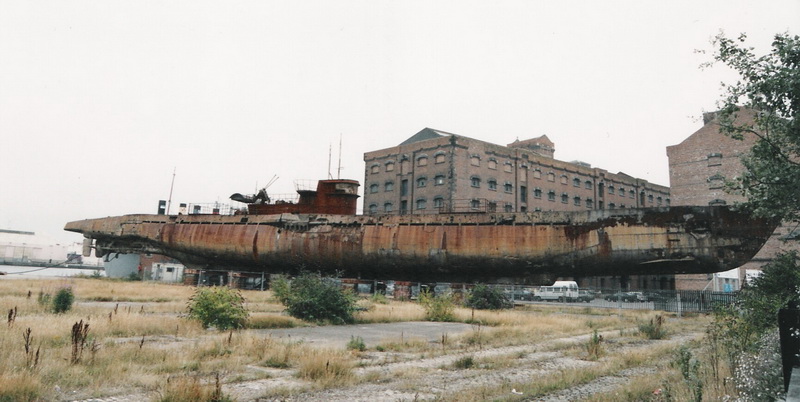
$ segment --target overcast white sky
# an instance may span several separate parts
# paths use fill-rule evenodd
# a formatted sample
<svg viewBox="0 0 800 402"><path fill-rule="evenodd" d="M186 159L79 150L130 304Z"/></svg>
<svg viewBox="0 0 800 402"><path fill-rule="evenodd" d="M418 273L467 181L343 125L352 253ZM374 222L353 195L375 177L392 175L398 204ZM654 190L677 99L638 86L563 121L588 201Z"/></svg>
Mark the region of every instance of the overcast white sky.
<svg viewBox="0 0 800 402"><path fill-rule="evenodd" d="M251 192L275 175L280 176L270 193L292 193L294 180L327 177L329 148L333 144L335 169L340 134L343 142L341 177L363 181L363 152L395 146L426 126L500 144L547 134L556 144L556 159L581 160L613 172L619 171L669 186L666 146L678 143L698 129L702 112L713 110L720 93L720 81L733 79L723 68L698 69L711 55L695 54L696 49L711 50L710 39L722 29L731 37L747 32L751 45L765 53L775 32L800 33L800 1L397 1L8 1L0 0L0 228L33 231L67 242L81 240L80 235L62 232L66 221L132 213L156 213L158 200L168 198L174 168L176 173L172 204L223 201L233 192Z"/></svg>

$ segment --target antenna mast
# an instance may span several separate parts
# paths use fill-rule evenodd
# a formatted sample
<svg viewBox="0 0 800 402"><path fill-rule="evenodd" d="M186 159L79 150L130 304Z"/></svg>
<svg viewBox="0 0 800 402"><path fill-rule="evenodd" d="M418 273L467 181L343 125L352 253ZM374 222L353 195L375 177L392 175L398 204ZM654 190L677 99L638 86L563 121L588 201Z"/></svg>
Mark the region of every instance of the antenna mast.
<svg viewBox="0 0 800 402"><path fill-rule="evenodd" d="M331 167L332 149L332 144L329 143L329 151L328 170L328 179L332 179Z"/></svg>
<svg viewBox="0 0 800 402"><path fill-rule="evenodd" d="M171 185L168 200L166 212L167 215L169 215L170 208L171 204L171 200L173 192L175 178L176 172L176 167L174 167Z"/></svg>
<svg viewBox="0 0 800 402"><path fill-rule="evenodd" d="M337 173L337 179L341 179L341 162L342 142L342 135L340 132L339 156L338 168Z"/></svg>

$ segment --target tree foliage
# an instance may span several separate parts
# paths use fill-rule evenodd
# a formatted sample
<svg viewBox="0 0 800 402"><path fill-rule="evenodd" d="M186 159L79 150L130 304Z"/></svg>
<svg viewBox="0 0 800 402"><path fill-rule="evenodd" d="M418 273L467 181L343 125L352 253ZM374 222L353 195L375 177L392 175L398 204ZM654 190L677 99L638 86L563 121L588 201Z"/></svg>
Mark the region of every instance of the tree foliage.
<svg viewBox="0 0 800 402"><path fill-rule="evenodd" d="M466 304L469 307L477 309L504 309L513 308L513 303L503 292L500 288L495 288L487 286L483 284L477 284L471 291L467 299Z"/></svg>
<svg viewBox="0 0 800 402"><path fill-rule="evenodd" d="M249 314L244 304L244 298L239 291L225 287L209 287L207 288L198 288L193 296L190 298L188 306L188 317L199 321L204 328L213 327L220 330L244 328Z"/></svg>
<svg viewBox="0 0 800 402"><path fill-rule="evenodd" d="M314 273L304 273L290 281L281 278L273 282L272 287L275 296L287 309L288 314L294 317L309 321L322 322L329 322L335 324L345 324L354 322L353 314L356 309L356 297L352 292L346 291L334 280Z"/></svg>
<svg viewBox="0 0 800 402"><path fill-rule="evenodd" d="M715 38L714 63L722 63L739 74L741 80L726 85L718 116L722 132L736 139L741 139L746 135L754 135L757 139L750 153L743 158L745 172L732 183L733 188L747 198L745 206L759 216L787 220L797 220L800 216L800 122L796 119L800 105L800 37L784 33L775 36L769 53L758 56L751 47L746 47L746 34L732 40L721 34ZM754 112L754 118L743 123L739 118L744 111Z"/></svg>
<svg viewBox="0 0 800 402"><path fill-rule="evenodd" d="M55 296L52 301L53 312L57 314L64 313L71 310L74 300L74 295L71 287L63 287L57 291Z"/></svg>

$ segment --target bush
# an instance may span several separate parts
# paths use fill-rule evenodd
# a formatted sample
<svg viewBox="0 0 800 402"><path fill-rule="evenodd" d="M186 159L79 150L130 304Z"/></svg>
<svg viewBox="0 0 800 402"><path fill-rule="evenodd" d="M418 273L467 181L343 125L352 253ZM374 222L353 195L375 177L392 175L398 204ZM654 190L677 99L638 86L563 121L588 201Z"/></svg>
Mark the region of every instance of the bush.
<svg viewBox="0 0 800 402"><path fill-rule="evenodd" d="M360 351L364 351L366 350L366 346L364 341L362 337L357 337L351 336L351 340L349 341L347 345L347 349L352 350Z"/></svg>
<svg viewBox="0 0 800 402"><path fill-rule="evenodd" d="M190 298L188 306L188 318L198 320L204 328L213 327L219 330L234 329L244 328L248 317L248 312L244 304L244 298L238 291L225 287L212 287L208 288L198 288L193 296Z"/></svg>
<svg viewBox="0 0 800 402"><path fill-rule="evenodd" d="M459 369L469 369L475 366L474 356L466 356L456 360L453 364L454 368Z"/></svg>
<svg viewBox="0 0 800 402"><path fill-rule="evenodd" d="M588 358L590 360L596 360L602 355L603 351L601 344L603 340L603 336L599 334L597 330L595 329L586 346Z"/></svg>
<svg viewBox="0 0 800 402"><path fill-rule="evenodd" d="M273 282L273 291L277 299L286 306L288 314L296 318L314 322L328 322L334 324L345 324L354 322L353 314L356 309L356 298L354 294L341 288L332 278L324 277L318 274L305 273L291 281L277 286Z"/></svg>
<svg viewBox="0 0 800 402"><path fill-rule="evenodd" d="M663 327L663 316L657 315L655 318L650 320L649 323L643 323L639 325L639 332L649 339L656 340L664 338L666 335L666 331Z"/></svg>
<svg viewBox="0 0 800 402"><path fill-rule="evenodd" d="M483 284L477 284L469 294L466 304L469 307L477 309L492 309L492 310L513 308L513 302L505 295L501 289L497 288L489 287Z"/></svg>
<svg viewBox="0 0 800 402"><path fill-rule="evenodd" d="M443 321L447 322L455 320L454 310L455 308L455 304L451 295L450 294L436 295L432 295L429 291L420 292L419 299L419 303L422 305L426 312L426 319L430 321Z"/></svg>
<svg viewBox="0 0 800 402"><path fill-rule="evenodd" d="M52 304L53 312L57 314L63 313L67 311L71 310L74 299L74 295L70 287L63 287L57 291L55 296L52 300Z"/></svg>

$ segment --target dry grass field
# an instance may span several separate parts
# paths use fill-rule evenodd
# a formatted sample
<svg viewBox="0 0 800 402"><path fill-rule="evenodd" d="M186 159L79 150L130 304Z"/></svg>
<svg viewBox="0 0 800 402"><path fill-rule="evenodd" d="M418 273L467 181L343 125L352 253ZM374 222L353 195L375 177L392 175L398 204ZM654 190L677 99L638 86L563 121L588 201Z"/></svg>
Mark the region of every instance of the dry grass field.
<svg viewBox="0 0 800 402"><path fill-rule="evenodd" d="M290 328L303 332L320 328L282 314L283 307L272 300L270 292L242 291L250 317L246 330L227 332L203 329L198 323L184 318L187 302L194 289L186 286L85 278L63 279L4 279L0 280L0 306L9 319L0 329L0 401L35 400L153 401L208 400L364 400L375 401L430 400L456 401L503 400L669 400L691 399L691 390L673 363L678 347L698 349L709 317L665 317L666 338L653 340L639 332L639 326L656 317L653 311L623 311L559 305L521 306L506 311L478 311L456 308L457 321L468 323L460 333L443 333L432 340L398 334L376 342L361 343L358 336L342 340L337 348L272 335L273 328ZM426 316L422 307L414 302L362 299L354 330L378 323L407 323L411 329ZM40 300L64 287L71 287L76 299L71 311L55 315ZM707 390L703 396L712 400L727 390Z"/></svg>

